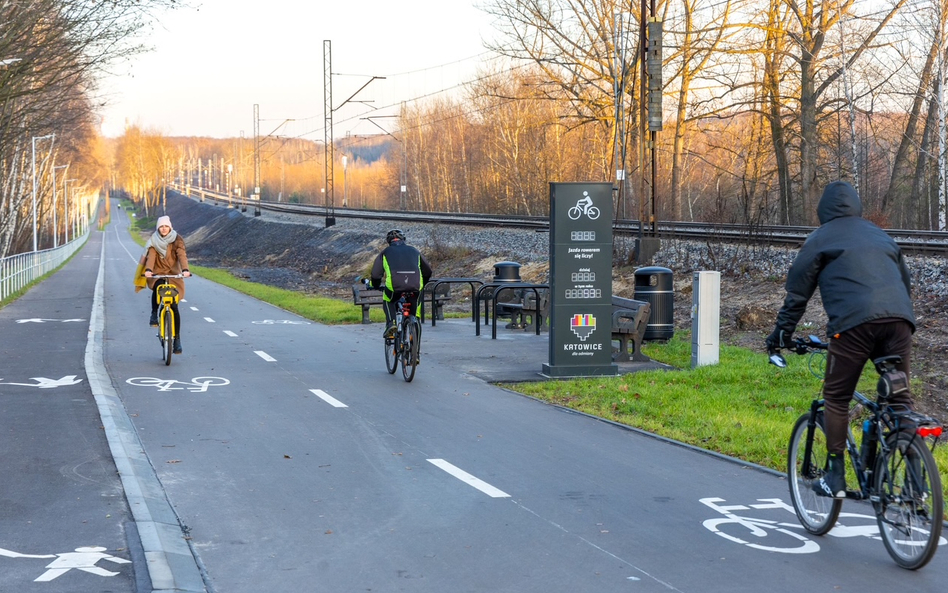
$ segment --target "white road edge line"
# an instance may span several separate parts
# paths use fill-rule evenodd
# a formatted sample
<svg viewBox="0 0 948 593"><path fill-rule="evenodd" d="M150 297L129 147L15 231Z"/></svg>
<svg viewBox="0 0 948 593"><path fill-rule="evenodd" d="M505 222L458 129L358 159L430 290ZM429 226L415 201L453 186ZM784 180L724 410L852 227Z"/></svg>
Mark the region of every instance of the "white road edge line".
<svg viewBox="0 0 948 593"><path fill-rule="evenodd" d="M334 398L322 390L318 389L310 389L309 391L323 400L334 407L340 408L344 408L348 407L347 405Z"/></svg>
<svg viewBox="0 0 948 593"><path fill-rule="evenodd" d="M428 459L427 461L451 475L490 496L494 498L499 498L510 497L510 495L462 470L442 459Z"/></svg>
<svg viewBox="0 0 948 593"><path fill-rule="evenodd" d="M268 362L274 362L277 360L266 353L266 352L262 351L253 351L264 360Z"/></svg>
<svg viewBox="0 0 948 593"><path fill-rule="evenodd" d="M170 590L196 593L207 590L197 559L185 539L180 520L171 504L122 402L104 363L104 301L105 253L106 241L103 235L97 279L95 284L89 330L84 362L89 385L96 402L107 441L120 477L131 514L137 526L147 564L152 591Z"/></svg>
<svg viewBox="0 0 948 593"><path fill-rule="evenodd" d="M239 336L235 333L229 330L225 330L222 332L231 337L237 337Z"/></svg>

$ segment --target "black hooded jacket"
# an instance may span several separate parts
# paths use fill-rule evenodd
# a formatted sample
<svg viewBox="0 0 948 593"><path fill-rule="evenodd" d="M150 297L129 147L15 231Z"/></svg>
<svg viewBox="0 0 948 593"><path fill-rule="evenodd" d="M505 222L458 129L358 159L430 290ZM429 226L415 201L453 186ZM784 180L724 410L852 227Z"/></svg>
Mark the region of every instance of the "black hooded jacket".
<svg viewBox="0 0 948 593"><path fill-rule="evenodd" d="M789 270L786 283L787 297L777 317L776 327L789 333L794 331L815 289L819 286L824 308L828 317L827 334L831 336L867 322L879 319L896 318L907 320L915 328L909 272L900 249L893 239L879 227L861 217L862 209L859 197L850 183L834 182L826 187L818 205L818 215L821 225L808 237Z"/></svg>

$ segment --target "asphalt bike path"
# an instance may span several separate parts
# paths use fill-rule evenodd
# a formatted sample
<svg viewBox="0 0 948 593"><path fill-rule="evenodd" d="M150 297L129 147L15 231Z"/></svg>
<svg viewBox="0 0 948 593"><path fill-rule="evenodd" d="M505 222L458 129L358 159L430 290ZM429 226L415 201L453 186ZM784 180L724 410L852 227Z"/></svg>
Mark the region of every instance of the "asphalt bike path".
<svg viewBox="0 0 948 593"><path fill-rule="evenodd" d="M93 299L103 235L93 232L84 247L55 274L0 311L0 476L0 590L18 593L96 591L130 592L142 589L145 573L139 541L84 367Z"/></svg>
<svg viewBox="0 0 948 593"><path fill-rule="evenodd" d="M125 216L116 209L104 237L101 290L103 366L122 410L106 407L120 433L122 411L134 434L111 440L139 440L143 461L130 452L115 461L136 477L122 475L155 584L215 592L298 591L727 591L878 590L895 586L934 591L948 574L942 552L923 570L912 573L895 567L877 538L869 506L846 502L841 526L822 539L805 536L789 506L786 483L779 475L517 395L479 379L486 371L523 376L522 360L544 360L546 337L505 331L499 340L475 336L470 321L450 319L424 331L422 363L412 384L385 372L380 324L324 327L200 278L189 279L182 309L184 353L164 366L154 328L147 327L148 293L133 293L130 278L142 249L130 241Z"/></svg>

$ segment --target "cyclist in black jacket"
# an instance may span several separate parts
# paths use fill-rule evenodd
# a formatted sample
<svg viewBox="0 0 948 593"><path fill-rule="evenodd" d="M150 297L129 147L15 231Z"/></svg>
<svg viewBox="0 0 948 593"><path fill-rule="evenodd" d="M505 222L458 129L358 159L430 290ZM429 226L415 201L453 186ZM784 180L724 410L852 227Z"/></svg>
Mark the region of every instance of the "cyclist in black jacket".
<svg viewBox="0 0 948 593"><path fill-rule="evenodd" d="M787 275L785 302L778 314L774 331L766 340L767 349L790 346L792 334L805 311L808 302L818 286L828 319L827 334L831 337L823 386L825 428L830 471L813 487L818 494L843 499L846 491L844 452L850 402L866 361L887 355L901 355L902 361L897 370L909 375L912 340L916 322L913 311L910 276L900 248L885 231L862 217L861 201L854 188L846 182L836 181L825 188L817 209L821 226L811 233L800 250ZM914 406L908 389L889 398L890 403Z"/></svg>
<svg viewBox="0 0 948 593"><path fill-rule="evenodd" d="M386 234L387 247L378 255L374 262L371 274L371 285L373 289L383 288L383 308L385 312L387 324L383 334L385 338L394 338L396 329L395 324L396 315L395 306L403 293L414 293L408 297L412 315L416 315L418 298L425 283L429 282L432 272L429 263L419 251L406 243L404 234L401 230L393 229Z"/></svg>

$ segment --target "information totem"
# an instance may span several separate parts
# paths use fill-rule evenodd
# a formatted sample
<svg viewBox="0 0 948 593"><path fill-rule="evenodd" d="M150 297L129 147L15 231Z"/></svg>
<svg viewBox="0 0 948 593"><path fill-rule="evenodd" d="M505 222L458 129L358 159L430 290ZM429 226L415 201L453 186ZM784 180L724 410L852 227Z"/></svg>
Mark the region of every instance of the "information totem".
<svg viewBox="0 0 948 593"><path fill-rule="evenodd" d="M618 374L618 367L612 360L611 326L612 319L612 183L550 183L550 295L551 301L549 363L543 365L542 374L551 377L607 376Z"/></svg>

